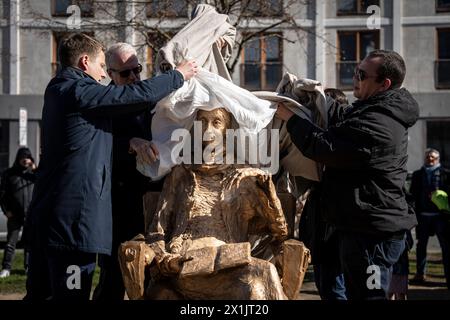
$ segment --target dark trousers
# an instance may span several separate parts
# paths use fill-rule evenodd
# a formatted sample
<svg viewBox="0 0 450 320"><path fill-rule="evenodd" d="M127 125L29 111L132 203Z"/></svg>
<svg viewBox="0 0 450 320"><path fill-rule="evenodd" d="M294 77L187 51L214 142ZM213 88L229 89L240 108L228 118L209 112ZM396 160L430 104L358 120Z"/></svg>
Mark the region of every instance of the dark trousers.
<svg viewBox="0 0 450 320"><path fill-rule="evenodd" d="M50 299L51 295L50 277L49 276L47 252L42 243L36 239L30 243L29 262L26 284L26 288L27 292L23 300L32 301L39 301L46 300Z"/></svg>
<svg viewBox="0 0 450 320"><path fill-rule="evenodd" d="M120 184L115 180L113 181L112 196L113 226L113 241L111 255L99 255L99 265L101 269L99 282L94 291L93 300L98 301L119 301L124 299L125 293L125 289L118 258L118 251L120 244L133 238L137 235L144 233L143 197L143 191L135 185L129 182Z"/></svg>
<svg viewBox="0 0 450 320"><path fill-rule="evenodd" d="M12 263L15 255L15 251L17 243L19 239L19 235L24 223L23 217L19 218L13 216L7 220L7 241L5 246L3 259L2 264L3 269L12 270ZM24 253L25 254L24 261L24 269L27 270L28 253L26 249Z"/></svg>
<svg viewBox="0 0 450 320"><path fill-rule="evenodd" d="M430 236L436 234L441 248L445 275L448 286L450 282L450 264L449 266L450 255L449 230L448 223L443 216L439 215L435 216L426 216L419 214L417 216L418 220L418 224L416 228L417 248L416 247L417 270L417 274L421 275L425 274L428 240Z"/></svg>
<svg viewBox="0 0 450 320"><path fill-rule="evenodd" d="M48 266L52 295L52 300L63 301L89 301L93 276L96 264L96 254L77 251L48 251Z"/></svg>
<svg viewBox="0 0 450 320"><path fill-rule="evenodd" d="M319 292L319 294L322 300L346 300L346 291L344 277L340 263L339 256L338 245L339 245L337 236L333 235L329 240L325 242L321 249L322 250L320 262L314 264L314 277L316 286Z"/></svg>
<svg viewBox="0 0 450 320"><path fill-rule="evenodd" d="M318 290L320 296L322 300L346 300L345 285L344 277L343 273L338 270L332 266L325 264L314 265L314 273L315 283Z"/></svg>
<svg viewBox="0 0 450 320"><path fill-rule="evenodd" d="M124 299L125 289L121 272L120 266L118 262L118 257L117 250L113 250L112 255L110 256L102 254L98 257L99 266L101 270L99 282L95 289L93 296L93 300L98 301L120 301Z"/></svg>
<svg viewBox="0 0 450 320"><path fill-rule="evenodd" d="M369 235L346 232L339 232L339 251L341 264L344 275L347 298L350 300L364 300L387 299L389 286L392 274L392 267L399 259L405 248L405 235L398 235L394 238L383 239Z"/></svg>

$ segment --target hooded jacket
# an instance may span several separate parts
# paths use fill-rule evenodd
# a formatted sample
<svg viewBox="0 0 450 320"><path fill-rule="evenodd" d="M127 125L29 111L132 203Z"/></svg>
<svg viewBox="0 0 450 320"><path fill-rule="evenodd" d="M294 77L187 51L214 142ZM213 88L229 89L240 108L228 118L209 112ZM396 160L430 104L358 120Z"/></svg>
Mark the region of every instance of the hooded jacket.
<svg viewBox="0 0 450 320"><path fill-rule="evenodd" d="M5 171L2 175L0 189L1 207L4 212L9 211L15 219L24 219L31 201L35 179L34 171L30 168L23 167L20 163L21 160L26 158L30 159L34 162L31 152L28 148L22 147L17 152L13 166Z"/></svg>
<svg viewBox="0 0 450 320"><path fill-rule="evenodd" d="M415 124L419 115L418 104L406 89L392 89L363 100L358 100L344 113L342 121L324 130L294 115L286 124L294 143L305 156L327 165L322 184L323 188L322 197L325 219L339 230L349 231L386 237L413 228L417 223L416 217L408 209L404 188L407 172L406 168L407 158L408 128Z"/></svg>

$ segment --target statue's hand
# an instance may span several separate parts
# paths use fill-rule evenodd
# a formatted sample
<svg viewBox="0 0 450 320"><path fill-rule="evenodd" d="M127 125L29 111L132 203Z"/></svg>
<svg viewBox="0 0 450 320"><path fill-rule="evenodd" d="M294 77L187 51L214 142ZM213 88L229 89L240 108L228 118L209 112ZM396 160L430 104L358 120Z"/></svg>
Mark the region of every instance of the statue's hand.
<svg viewBox="0 0 450 320"><path fill-rule="evenodd" d="M182 266L185 261L188 261L193 259L192 257L188 257L182 256L179 254L167 254L159 264L159 266L160 272L164 275L169 276L179 274L181 270Z"/></svg>
<svg viewBox="0 0 450 320"><path fill-rule="evenodd" d="M238 188L242 179L246 177L255 176L257 176L261 174L261 170L260 169L252 168L247 168L243 170L241 169L237 169L233 176L229 177L225 183L225 189L230 191L233 187Z"/></svg>
<svg viewBox="0 0 450 320"><path fill-rule="evenodd" d="M134 137L129 142L129 153L133 153L147 163L150 164L158 160L159 158L159 152L156 146L153 142L145 140L140 138Z"/></svg>

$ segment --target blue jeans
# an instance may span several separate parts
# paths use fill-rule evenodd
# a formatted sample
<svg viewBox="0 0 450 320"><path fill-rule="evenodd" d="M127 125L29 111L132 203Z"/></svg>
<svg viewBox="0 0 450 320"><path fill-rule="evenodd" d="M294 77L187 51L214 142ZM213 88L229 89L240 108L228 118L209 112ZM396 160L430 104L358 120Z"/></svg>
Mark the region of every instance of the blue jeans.
<svg viewBox="0 0 450 320"><path fill-rule="evenodd" d="M399 259L405 248L405 236L399 235L397 237L388 239L376 237L369 235L346 232L339 232L339 250L341 266L344 274L346 293L349 300L382 300L387 299L388 290L392 274L392 267Z"/></svg>
<svg viewBox="0 0 450 320"><path fill-rule="evenodd" d="M338 237L334 233L328 240L323 242L323 246L320 247L321 252L320 254L322 258L314 265L314 278L317 289L322 300L346 300L346 290L344 282L344 277L339 259L339 249Z"/></svg>
<svg viewBox="0 0 450 320"><path fill-rule="evenodd" d="M322 263L313 266L314 270L314 277L316 286L319 292L319 294L322 300L347 300L345 291L344 276L342 272L334 266L326 263Z"/></svg>
<svg viewBox="0 0 450 320"><path fill-rule="evenodd" d="M427 247L429 236L436 234L441 248L444 267L444 273L448 283L449 275L450 277L449 262L450 253L449 250L447 223L441 215L433 216L426 216L419 214L417 216L418 220L418 224L416 228L417 250L416 248L417 270L417 275L424 275L427 261Z"/></svg>
<svg viewBox="0 0 450 320"><path fill-rule="evenodd" d="M52 251L48 250L48 267L50 278L52 296L52 300L67 301L89 301L93 276L96 264L96 254L76 251Z"/></svg>

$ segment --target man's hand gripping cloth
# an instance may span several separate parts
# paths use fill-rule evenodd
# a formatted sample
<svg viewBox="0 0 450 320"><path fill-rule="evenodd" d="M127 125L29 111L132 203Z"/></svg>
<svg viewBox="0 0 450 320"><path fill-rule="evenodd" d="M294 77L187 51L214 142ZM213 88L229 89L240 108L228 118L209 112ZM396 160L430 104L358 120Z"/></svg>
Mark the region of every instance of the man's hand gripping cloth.
<svg viewBox="0 0 450 320"><path fill-rule="evenodd" d="M293 112L299 116L308 120L323 128L327 128L328 118L328 110L334 101L326 98L322 85L319 81L303 78L299 79L294 75L287 72L286 71L275 92L260 91L252 92L257 96L275 103L282 102ZM292 142L286 128L286 122L275 117L268 127L272 129L279 129L280 153L280 166L292 176L300 176L315 181L320 180L322 168L314 161L304 156Z"/></svg>

